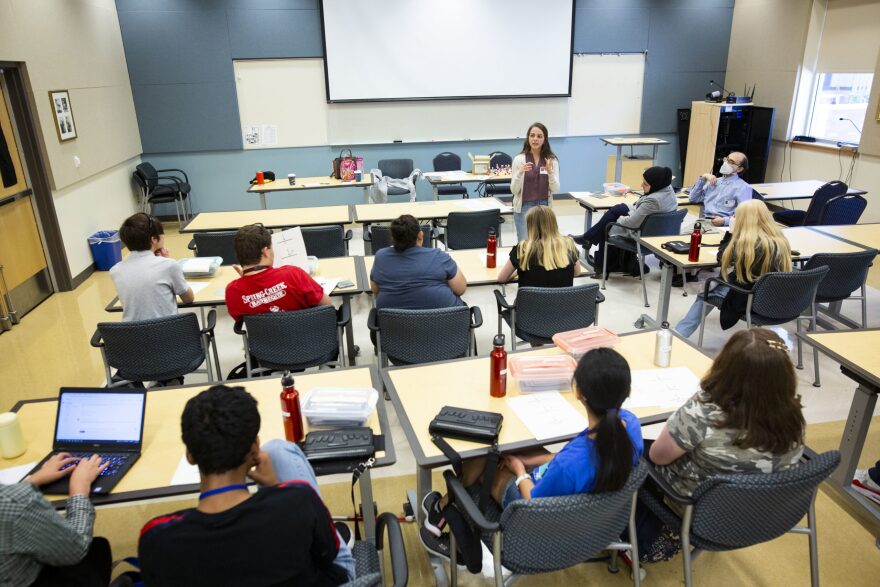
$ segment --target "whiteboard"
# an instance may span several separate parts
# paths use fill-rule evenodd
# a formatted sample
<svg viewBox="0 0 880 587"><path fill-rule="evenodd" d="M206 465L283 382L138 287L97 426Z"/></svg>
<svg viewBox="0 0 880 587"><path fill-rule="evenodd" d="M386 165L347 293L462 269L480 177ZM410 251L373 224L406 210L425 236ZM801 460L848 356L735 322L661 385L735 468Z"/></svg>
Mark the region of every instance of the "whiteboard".
<svg viewBox="0 0 880 587"><path fill-rule="evenodd" d="M270 145L245 145L244 149L338 145L385 144L395 141L412 142L490 140L522 138L531 122L541 121L549 128L551 137L639 134L645 61L643 54L575 55L572 76L572 94L570 98L524 98L327 104L325 92L323 59L238 60L234 66L242 132L248 127L271 126L277 128L277 143Z"/></svg>

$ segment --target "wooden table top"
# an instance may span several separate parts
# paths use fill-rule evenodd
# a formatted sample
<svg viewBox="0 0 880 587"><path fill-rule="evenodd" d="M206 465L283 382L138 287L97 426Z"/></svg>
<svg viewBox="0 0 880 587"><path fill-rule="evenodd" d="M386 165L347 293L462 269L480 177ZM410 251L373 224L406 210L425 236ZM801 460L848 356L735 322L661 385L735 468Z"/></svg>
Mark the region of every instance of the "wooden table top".
<svg viewBox="0 0 880 587"><path fill-rule="evenodd" d="M428 430L430 422L445 405L502 413L504 418L499 438L499 448L503 451L516 450L568 440L571 436L542 441L537 441L509 405L507 398L520 396L517 380L508 373L506 398L492 398L488 393L490 357L476 357L416 366L390 368L382 371L383 378L419 466L441 465L447 460L431 441ZM624 334L615 349L623 355L634 370L657 368L653 364L655 330ZM671 367L689 367L699 378L711 367L711 358L683 339L674 335L671 360ZM451 446L465 458L485 453L486 446L459 440L448 440ZM659 417L662 421L670 409L658 407L651 408L633 408L633 412L641 418ZM557 347L545 347L522 353L532 355L549 355L562 353ZM583 415L584 409L573 392L561 394Z"/></svg>
<svg viewBox="0 0 880 587"><path fill-rule="evenodd" d="M276 180L262 184L252 184L246 191L250 193L266 193L280 191L292 191L333 188L358 187L370 187L373 183L372 175L366 172L362 181L344 181L328 176L306 177L296 177L296 185L290 185L287 177L278 177Z"/></svg>
<svg viewBox="0 0 880 587"><path fill-rule="evenodd" d="M834 226L814 226L810 227L812 230L866 247L880 250L880 223L873 224L840 225Z"/></svg>
<svg viewBox="0 0 880 587"><path fill-rule="evenodd" d="M351 223L352 219L350 206L346 205L331 206L254 210L211 212L200 212L184 227L180 228L181 233L236 230L242 226L261 222L266 228L276 228L296 226L306 226L344 224Z"/></svg>
<svg viewBox="0 0 880 587"><path fill-rule="evenodd" d="M800 181L779 182L756 184L752 184L751 187L763 195L765 200L769 201L791 199L805 199L812 198L814 192L827 182L817 180L798 180ZM848 191L849 194L865 194L866 191L851 187Z"/></svg>
<svg viewBox="0 0 880 587"><path fill-rule="evenodd" d="M633 205L641 196L630 193L623 195L598 194L591 192L569 192L568 194L574 199L583 207L591 209L592 211L607 210L616 205L623 203L629 205ZM682 192L676 194L680 206L688 204L688 196Z"/></svg>
<svg viewBox="0 0 880 587"><path fill-rule="evenodd" d="M469 172L456 172L447 172L449 175L440 176L422 175L428 182L434 185L447 184L486 182L488 183L499 182L510 182L512 177L510 174L490 175L486 174L480 175L476 175Z"/></svg>
<svg viewBox="0 0 880 587"><path fill-rule="evenodd" d="M435 201L436 200L397 203L359 204L354 206L354 216L356 222L365 223L390 221L404 214L410 214L420 220L429 219L442 219L447 218L450 212L464 212L477 211L492 207L499 209L501 214L512 214L512 207L508 206L494 198L477 198L475 199L455 199Z"/></svg>
<svg viewBox="0 0 880 587"><path fill-rule="evenodd" d="M188 399L210 386L206 384L173 388L159 388L148 391L144 424L142 455L108 497L94 497L95 503L108 503L190 493L198 490L196 485L169 486L181 458L185 453L180 430L180 416ZM4 462L4 466L14 466L40 460L52 450L54 425L57 411L57 397L46 400L31 400L18 403L13 410L18 412L27 449L21 456ZM229 384L242 386L258 400L261 419L260 440L265 442L271 439L284 438L283 426L279 403L280 377L234 381ZM295 386L302 395L317 387L366 387L379 388L378 374L372 366L295 375ZM367 423L377 434L386 434L386 453L377 452L377 464L393 464L395 457L382 396ZM304 418L304 428L309 431L309 423Z"/></svg>
<svg viewBox="0 0 880 587"><path fill-rule="evenodd" d="M603 137L599 139L607 144L618 146L641 145L665 145L670 142L659 138L649 137L632 137L628 138L622 137Z"/></svg>
<svg viewBox="0 0 880 587"><path fill-rule="evenodd" d="M859 375L874 385L875 389L880 388L880 362L877 349L880 348L880 329L875 328L798 334L803 338L843 366Z"/></svg>

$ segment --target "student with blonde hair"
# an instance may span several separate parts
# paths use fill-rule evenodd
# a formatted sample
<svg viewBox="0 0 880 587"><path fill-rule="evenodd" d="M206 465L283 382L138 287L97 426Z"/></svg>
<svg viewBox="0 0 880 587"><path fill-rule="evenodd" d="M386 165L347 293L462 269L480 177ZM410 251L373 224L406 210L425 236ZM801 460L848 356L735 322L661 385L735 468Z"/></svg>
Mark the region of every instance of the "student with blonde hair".
<svg viewBox="0 0 880 587"><path fill-rule="evenodd" d="M759 278L768 272L787 272L792 270L791 250L788 241L774 221L765 204L759 200L750 200L738 205L733 230L725 235L718 252L722 278L730 284L750 289ZM708 293L711 300L722 300L720 321L723 329L731 328L746 312L747 296L720 284ZM675 330L683 336L690 336L700 324L704 295L700 293L685 317L675 326Z"/></svg>
<svg viewBox="0 0 880 587"><path fill-rule="evenodd" d="M552 209L546 206L537 206L530 209L526 215L527 238L511 249L508 261L498 273L498 282L506 282L517 274L520 287L569 287L573 285L573 278L581 274L581 267L578 261L578 251L571 237L560 235L555 214Z"/></svg>

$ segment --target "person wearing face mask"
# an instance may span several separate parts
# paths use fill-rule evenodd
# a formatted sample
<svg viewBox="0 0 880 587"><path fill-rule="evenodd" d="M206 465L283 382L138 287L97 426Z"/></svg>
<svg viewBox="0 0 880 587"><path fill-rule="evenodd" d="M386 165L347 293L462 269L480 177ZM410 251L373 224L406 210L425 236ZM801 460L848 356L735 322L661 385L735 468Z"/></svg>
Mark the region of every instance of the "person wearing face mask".
<svg viewBox="0 0 880 587"><path fill-rule="evenodd" d="M724 160L720 169L721 177L717 177L709 173L702 175L690 190L689 203L702 203L705 217L711 219L712 225L717 227L729 225L730 219L738 205L745 201L752 199L752 187L738 176L748 169L748 160L745 154L738 152L731 152Z"/></svg>

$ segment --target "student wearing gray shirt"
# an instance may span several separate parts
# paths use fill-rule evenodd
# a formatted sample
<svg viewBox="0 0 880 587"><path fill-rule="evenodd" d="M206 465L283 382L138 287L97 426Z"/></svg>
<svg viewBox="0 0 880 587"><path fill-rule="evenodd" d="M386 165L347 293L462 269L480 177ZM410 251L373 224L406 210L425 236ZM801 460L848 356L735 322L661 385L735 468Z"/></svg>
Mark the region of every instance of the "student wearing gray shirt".
<svg viewBox="0 0 880 587"><path fill-rule="evenodd" d="M165 247L163 226L159 220L145 213L138 213L125 220L120 230L120 238L131 253L123 260L110 269L110 273L123 309L123 321L138 321L177 314L177 295L184 304L194 301L194 293L185 280L181 268Z"/></svg>

